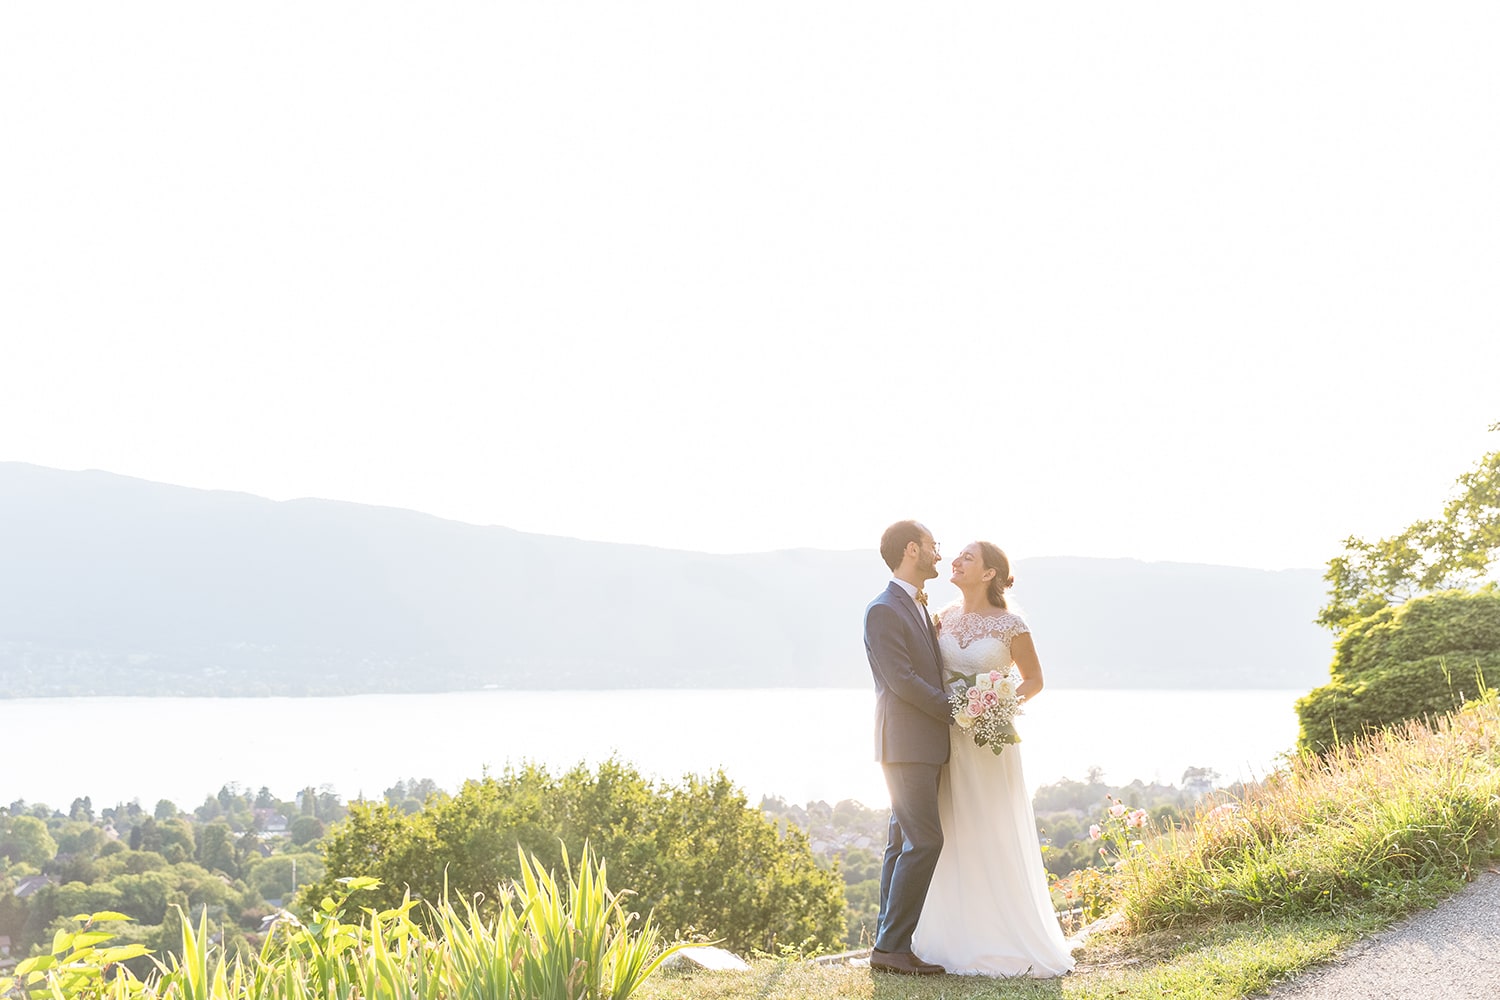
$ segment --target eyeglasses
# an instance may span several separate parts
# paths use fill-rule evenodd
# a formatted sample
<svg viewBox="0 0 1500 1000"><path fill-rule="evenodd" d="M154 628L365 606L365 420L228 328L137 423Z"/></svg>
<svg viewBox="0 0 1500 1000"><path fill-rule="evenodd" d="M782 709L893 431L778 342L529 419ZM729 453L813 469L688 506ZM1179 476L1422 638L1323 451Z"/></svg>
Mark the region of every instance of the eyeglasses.
<svg viewBox="0 0 1500 1000"><path fill-rule="evenodd" d="M940 543L933 539L932 544L932 550L935 558L940 558Z"/></svg>

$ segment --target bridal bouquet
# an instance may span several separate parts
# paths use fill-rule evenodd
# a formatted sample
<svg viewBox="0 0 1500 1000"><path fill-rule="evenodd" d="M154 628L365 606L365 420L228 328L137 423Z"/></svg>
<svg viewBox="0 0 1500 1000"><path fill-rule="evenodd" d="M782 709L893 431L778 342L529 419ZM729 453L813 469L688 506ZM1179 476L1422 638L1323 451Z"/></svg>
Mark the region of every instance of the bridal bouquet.
<svg viewBox="0 0 1500 1000"><path fill-rule="evenodd" d="M1008 673L993 670L972 675L950 673L950 680L957 682L950 697L955 723L979 746L988 746L998 756L1006 745L1021 742L1012 720L1022 711L1014 682Z"/></svg>

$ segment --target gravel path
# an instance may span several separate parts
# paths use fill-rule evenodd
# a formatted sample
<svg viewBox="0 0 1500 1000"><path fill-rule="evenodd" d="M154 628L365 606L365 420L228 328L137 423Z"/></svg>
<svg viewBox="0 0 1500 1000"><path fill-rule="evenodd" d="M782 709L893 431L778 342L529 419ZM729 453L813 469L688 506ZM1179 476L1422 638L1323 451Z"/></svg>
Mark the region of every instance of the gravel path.
<svg viewBox="0 0 1500 1000"><path fill-rule="evenodd" d="M1450 899L1352 947L1336 963L1314 968L1270 993L1269 1000L1496 1000L1500 997L1500 875L1487 872Z"/></svg>

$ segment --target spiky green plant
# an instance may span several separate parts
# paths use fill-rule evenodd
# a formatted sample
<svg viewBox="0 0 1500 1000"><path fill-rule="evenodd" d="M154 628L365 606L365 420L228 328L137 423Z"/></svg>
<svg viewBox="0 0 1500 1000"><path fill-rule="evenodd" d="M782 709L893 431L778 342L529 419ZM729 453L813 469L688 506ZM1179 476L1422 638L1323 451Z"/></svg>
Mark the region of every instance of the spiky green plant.
<svg viewBox="0 0 1500 1000"><path fill-rule="evenodd" d="M126 917L112 913L80 917L81 928L58 934L51 953L21 962L12 980L0 980L0 996L20 1000L626 1000L681 944L663 948L650 916L643 919L625 909L623 895L608 889L605 867L586 847L575 873L564 853L565 886L533 856L521 855L522 878L499 888L499 905L489 918L469 899L456 908L448 898L428 907L426 926L411 917L418 902L407 897L396 909L366 910L358 923L345 920L343 905L358 892L378 886L374 879L350 880L344 900L325 899L306 926L287 919L274 928L258 956L229 958L211 939L206 914L195 925L183 915L181 951L168 956L144 982L117 963L145 954L142 947L100 948L112 935L96 925Z"/></svg>

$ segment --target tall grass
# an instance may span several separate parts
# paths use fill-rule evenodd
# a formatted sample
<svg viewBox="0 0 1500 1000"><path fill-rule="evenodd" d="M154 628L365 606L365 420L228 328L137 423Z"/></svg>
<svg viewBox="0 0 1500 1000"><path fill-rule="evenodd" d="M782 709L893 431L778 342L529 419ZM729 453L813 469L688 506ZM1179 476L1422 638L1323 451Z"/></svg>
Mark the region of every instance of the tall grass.
<svg viewBox="0 0 1500 1000"><path fill-rule="evenodd" d="M1132 927L1147 929L1216 921L1325 915L1396 916L1430 903L1460 886L1477 866L1500 853L1500 706L1492 695L1430 725L1414 721L1318 756L1304 755L1248 790L1240 800L1207 804L1191 826L1155 838L1121 873L1121 906Z"/></svg>
<svg viewBox="0 0 1500 1000"><path fill-rule="evenodd" d="M276 926L259 955L243 960L227 957L211 940L205 915L196 928L184 919L181 954L157 963L159 969L141 981L117 963L140 954L140 949L98 949L111 935L100 927L122 916L113 912L79 917L85 924L79 931L58 935L51 954L21 962L12 981L0 980L0 996L40 1000L382 1000L627 1000L665 959L684 945L664 947L649 916L641 921L607 885L606 866L586 849L576 871L568 867L564 886L533 857L521 856L522 878L500 889L494 916L484 916L471 900L456 908L447 898L426 908L427 924L412 918L419 902L409 899L390 911L367 910L359 922L346 921L339 902L328 898L306 926L290 920ZM347 884L351 897L378 884L372 879L356 879Z"/></svg>

